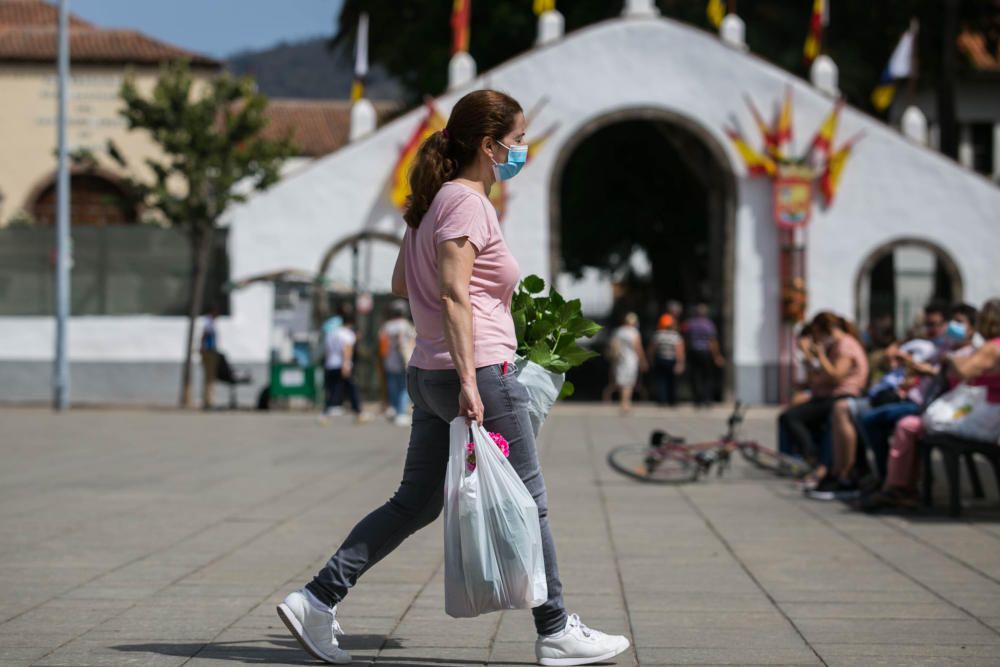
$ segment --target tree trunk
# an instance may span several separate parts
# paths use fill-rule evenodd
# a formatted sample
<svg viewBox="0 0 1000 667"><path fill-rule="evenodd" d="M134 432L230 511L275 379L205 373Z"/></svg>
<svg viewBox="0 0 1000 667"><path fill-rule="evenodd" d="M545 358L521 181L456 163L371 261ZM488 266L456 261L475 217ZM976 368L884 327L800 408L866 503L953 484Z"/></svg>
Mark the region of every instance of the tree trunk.
<svg viewBox="0 0 1000 667"><path fill-rule="evenodd" d="M185 357L182 368L180 399L180 407L185 408L191 408L191 391L192 361L194 342L194 334L196 321L203 309L205 287L214 241L215 228L214 223L200 233L192 231L192 250L193 264L191 293L189 302L188 325L187 331Z"/></svg>

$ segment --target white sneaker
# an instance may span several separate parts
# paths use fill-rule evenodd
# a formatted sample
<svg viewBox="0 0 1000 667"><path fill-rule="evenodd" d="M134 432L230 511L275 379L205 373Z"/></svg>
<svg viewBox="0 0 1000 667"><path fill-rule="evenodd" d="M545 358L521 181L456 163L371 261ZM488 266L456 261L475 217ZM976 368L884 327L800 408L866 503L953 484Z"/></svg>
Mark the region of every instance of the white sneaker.
<svg viewBox="0 0 1000 667"><path fill-rule="evenodd" d="M536 657L541 665L560 666L583 665L607 660L621 653L630 647L630 642L626 637L618 635L609 635L590 628L583 624L577 614L571 614L564 630L553 635L541 635L537 638L535 646Z"/></svg>
<svg viewBox="0 0 1000 667"><path fill-rule="evenodd" d="M323 417L339 417L345 414L343 407L332 407L324 410L323 413Z"/></svg>
<svg viewBox="0 0 1000 667"><path fill-rule="evenodd" d="M394 417L393 423L397 426L403 427L407 427L411 425L411 418L409 414L404 414Z"/></svg>
<svg viewBox="0 0 1000 667"><path fill-rule="evenodd" d="M336 607L327 607L306 589L290 593L277 608L277 613L292 634L309 654L322 661L334 664L350 664L352 660L350 654L340 648L336 635L344 633L336 619Z"/></svg>

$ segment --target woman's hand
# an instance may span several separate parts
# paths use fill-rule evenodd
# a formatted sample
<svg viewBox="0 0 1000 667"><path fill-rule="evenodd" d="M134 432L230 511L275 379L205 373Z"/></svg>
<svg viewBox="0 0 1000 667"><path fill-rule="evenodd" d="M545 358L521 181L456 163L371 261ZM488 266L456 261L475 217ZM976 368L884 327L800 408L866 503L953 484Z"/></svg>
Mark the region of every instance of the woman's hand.
<svg viewBox="0 0 1000 667"><path fill-rule="evenodd" d="M477 424L482 425L484 418L484 409L475 379L469 381L462 381L459 399L459 415L465 417L470 424L474 420Z"/></svg>

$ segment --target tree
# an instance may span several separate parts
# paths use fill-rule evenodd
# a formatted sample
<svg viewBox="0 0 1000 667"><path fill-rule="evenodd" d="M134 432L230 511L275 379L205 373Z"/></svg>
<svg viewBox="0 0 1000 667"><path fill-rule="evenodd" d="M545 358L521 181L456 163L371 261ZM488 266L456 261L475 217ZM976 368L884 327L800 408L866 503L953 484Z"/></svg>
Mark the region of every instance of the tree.
<svg viewBox="0 0 1000 667"><path fill-rule="evenodd" d="M165 64L150 97L138 91L133 74L128 74L121 87L120 95L125 105L121 112L131 130L147 131L162 150L162 157L146 159L146 166L154 173L152 182L133 176L125 178L128 187L145 206L158 212L171 225L184 230L190 242L192 264L185 355L181 378L180 405L189 408L191 401L191 362L196 318L204 311L204 294L218 220L230 204L244 201L248 192L265 189L278 180L281 162L295 153L290 137L274 140L261 136L267 122L264 113L268 99L256 92L253 80L248 77L238 79L227 74L215 75L203 85L195 80L187 62L177 61ZM122 167L128 169L127 160L113 143L108 144L109 156Z"/></svg>

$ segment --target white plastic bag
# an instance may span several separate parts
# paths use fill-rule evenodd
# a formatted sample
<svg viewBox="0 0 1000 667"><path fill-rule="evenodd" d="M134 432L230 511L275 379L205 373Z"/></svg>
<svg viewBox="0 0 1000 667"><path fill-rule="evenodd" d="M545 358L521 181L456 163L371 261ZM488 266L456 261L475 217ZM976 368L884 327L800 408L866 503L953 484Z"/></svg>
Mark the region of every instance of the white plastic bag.
<svg viewBox="0 0 1000 667"><path fill-rule="evenodd" d="M546 601L548 595L537 505L516 472L483 428L475 423L471 429L475 449L476 469L470 473L466 470L466 446L469 441L470 428L462 416L451 422L449 459L446 477L444 513L445 585L445 611L451 617L471 617L497 610L535 607Z"/></svg>
<svg viewBox="0 0 1000 667"><path fill-rule="evenodd" d="M529 397L528 410L534 434L537 438L543 422L548 415L557 399L565 381L565 375L552 372L547 370L538 364L518 356L515 363L517 379L526 388Z"/></svg>
<svg viewBox="0 0 1000 667"><path fill-rule="evenodd" d="M960 384L929 404L923 415L923 424L929 433L943 433L976 440L991 442L1000 437L1000 405L988 403L986 399L986 387Z"/></svg>

